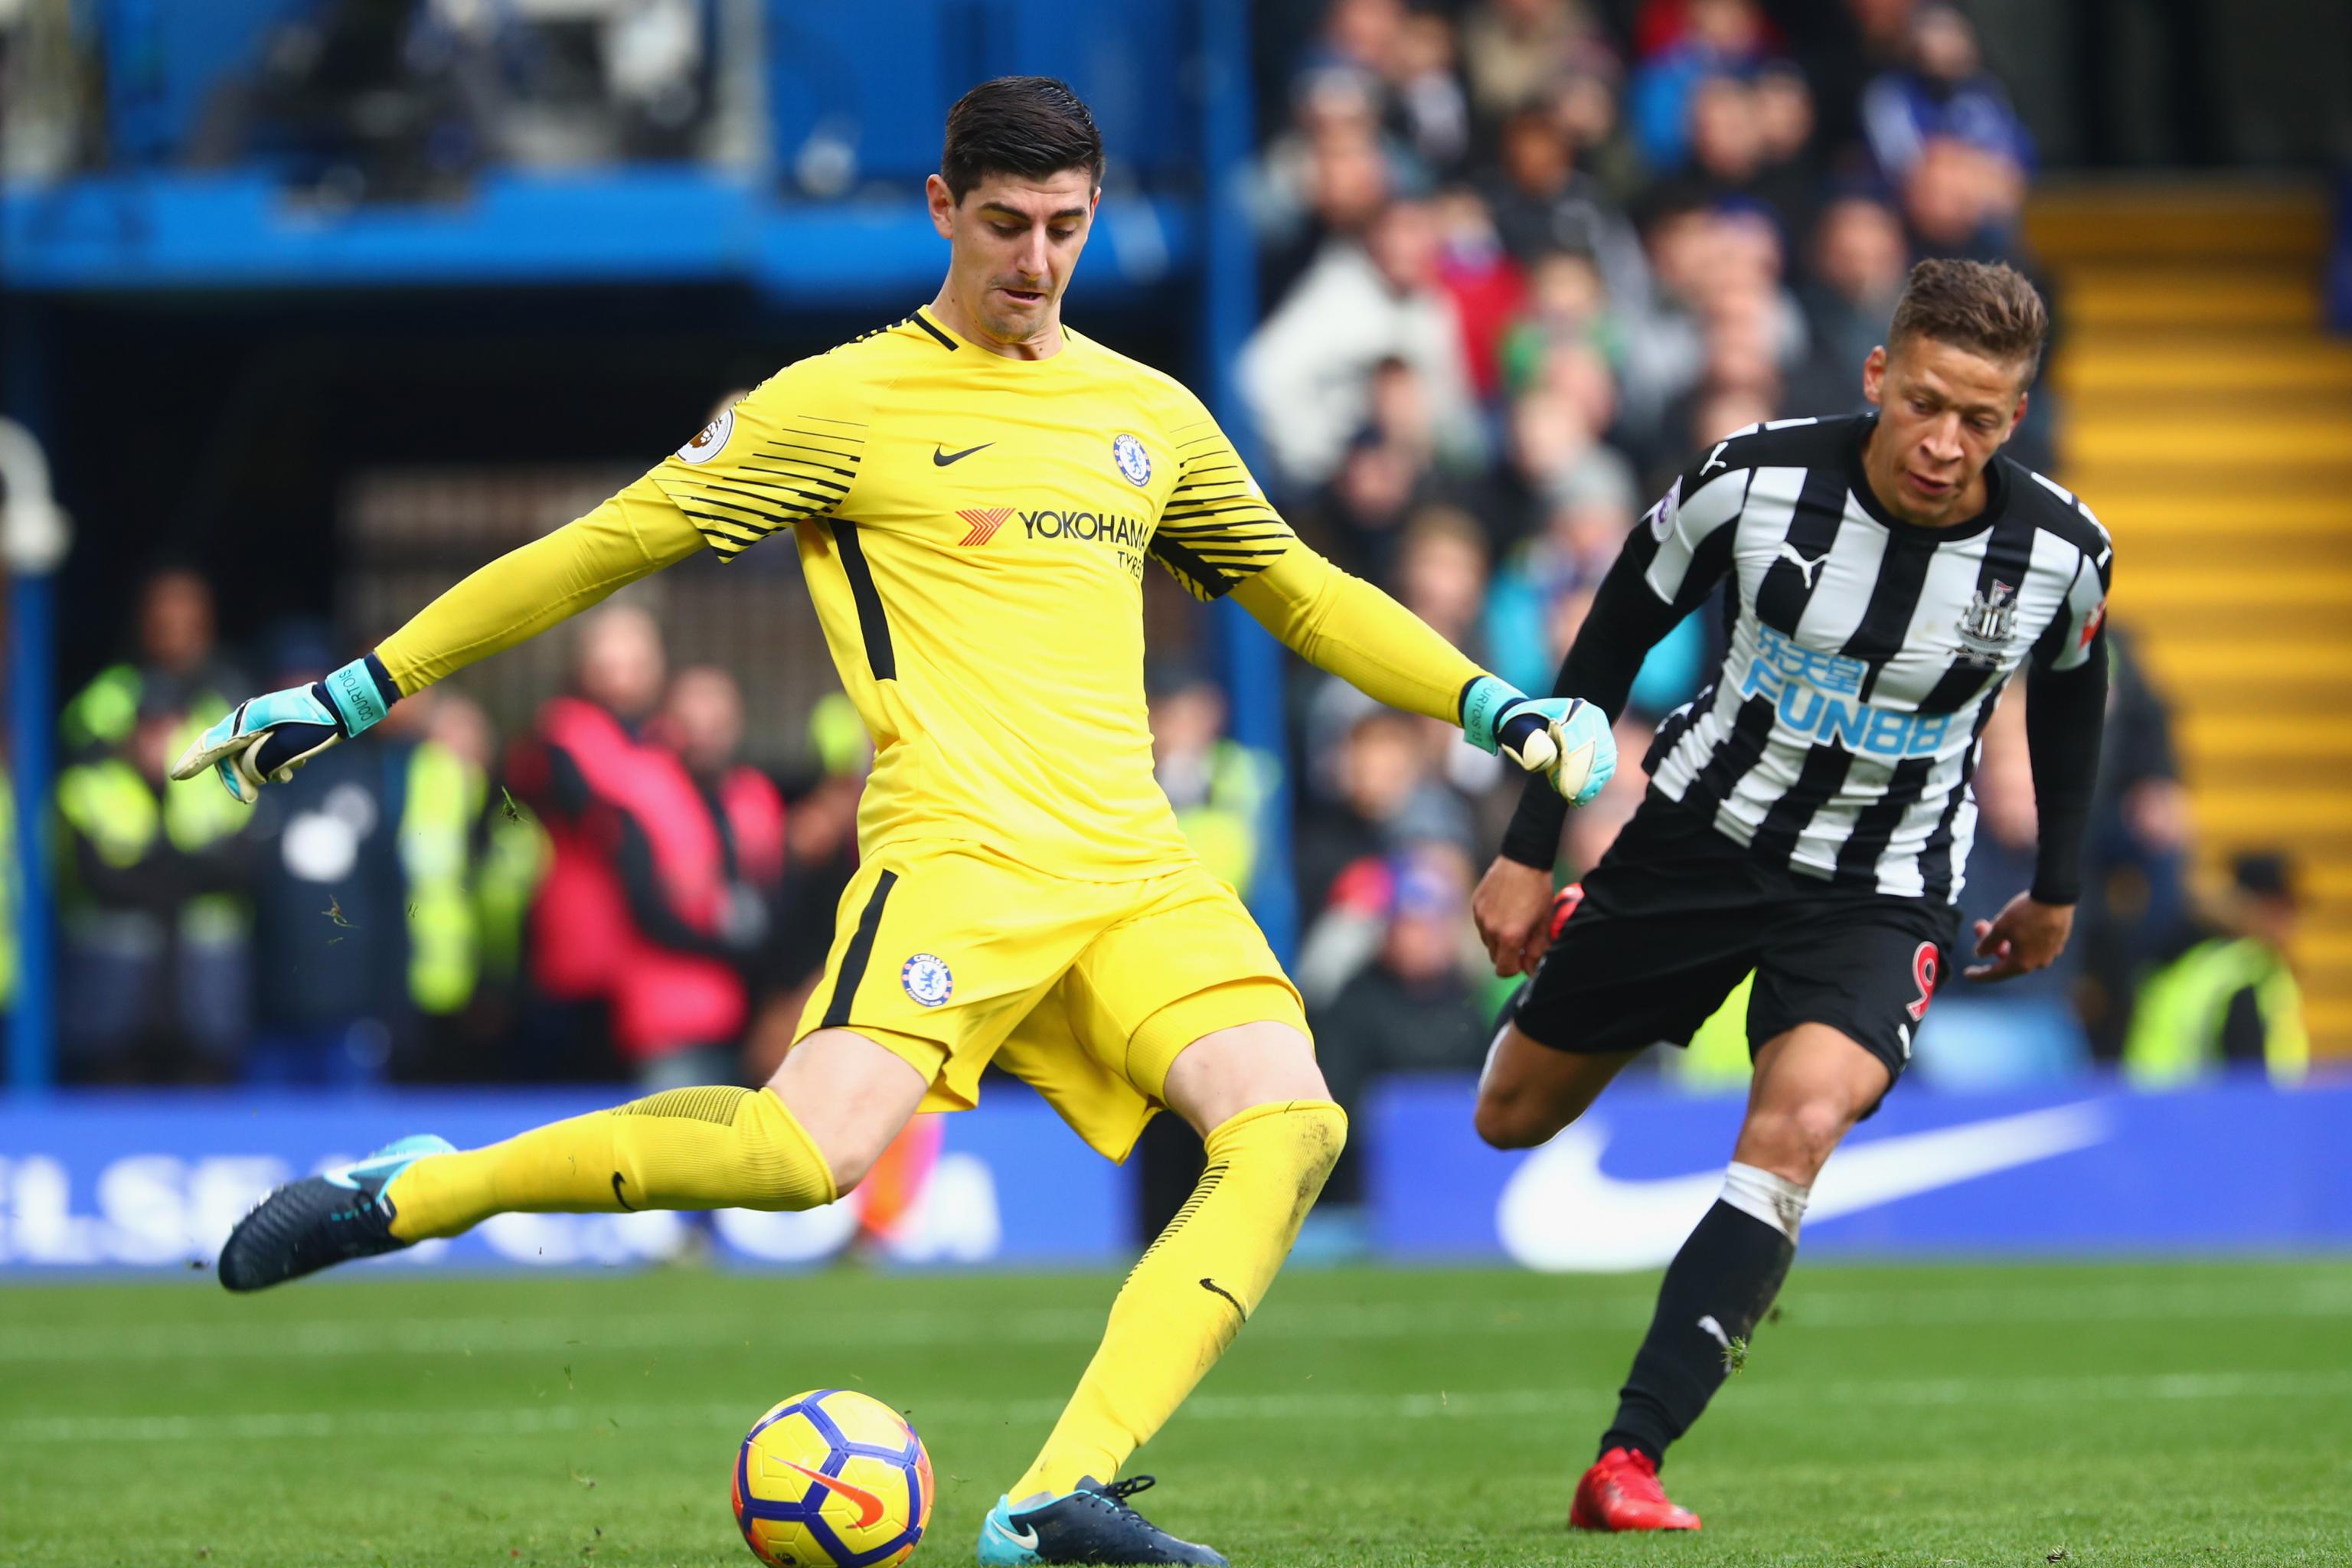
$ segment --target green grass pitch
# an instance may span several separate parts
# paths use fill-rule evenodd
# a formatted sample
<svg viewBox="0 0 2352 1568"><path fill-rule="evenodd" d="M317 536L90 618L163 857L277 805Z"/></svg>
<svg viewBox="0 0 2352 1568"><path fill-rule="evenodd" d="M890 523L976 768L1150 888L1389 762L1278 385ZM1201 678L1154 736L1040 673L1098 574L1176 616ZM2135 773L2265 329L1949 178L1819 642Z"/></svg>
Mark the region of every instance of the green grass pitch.
<svg viewBox="0 0 2352 1568"><path fill-rule="evenodd" d="M1144 1504L1156 1521L1251 1564L2020 1565L2223 1568L2352 1562L2352 1263L1799 1268L1746 1366L1667 1468L1673 1493L1707 1521L1699 1537L1574 1537L1562 1524L1569 1497L1649 1312L1655 1277L1550 1278L1507 1272L1293 1271L1186 1409L1130 1468L1162 1478ZM407 1279L367 1267L247 1300L199 1281L0 1290L0 1563L17 1565L750 1565L727 1507L727 1469L740 1433L767 1404L811 1384L861 1387L908 1411L933 1452L940 1500L917 1563L968 1563L980 1516L1024 1464L1090 1353L1116 1279L1100 1275L724 1275L691 1270L529 1279Z"/></svg>

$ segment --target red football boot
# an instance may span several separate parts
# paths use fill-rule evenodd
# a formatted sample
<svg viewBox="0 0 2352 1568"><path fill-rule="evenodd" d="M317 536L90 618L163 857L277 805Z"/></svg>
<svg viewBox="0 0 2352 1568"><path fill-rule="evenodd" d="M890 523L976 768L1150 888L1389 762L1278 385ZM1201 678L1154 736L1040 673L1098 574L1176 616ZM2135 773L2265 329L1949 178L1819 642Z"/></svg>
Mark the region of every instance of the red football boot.
<svg viewBox="0 0 2352 1568"><path fill-rule="evenodd" d="M1569 1520L1570 1527L1602 1531L1700 1530L1700 1517L1667 1500L1660 1485L1655 1465L1645 1454L1618 1447L1608 1451L1584 1474L1576 1490Z"/></svg>

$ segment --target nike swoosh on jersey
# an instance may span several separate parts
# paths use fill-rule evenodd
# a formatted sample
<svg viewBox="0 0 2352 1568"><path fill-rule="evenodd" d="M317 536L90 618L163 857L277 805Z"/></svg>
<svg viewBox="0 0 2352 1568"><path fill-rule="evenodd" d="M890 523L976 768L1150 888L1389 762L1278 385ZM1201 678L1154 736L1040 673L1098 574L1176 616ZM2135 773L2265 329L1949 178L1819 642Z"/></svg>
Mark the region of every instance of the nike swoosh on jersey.
<svg viewBox="0 0 2352 1568"><path fill-rule="evenodd" d="M1554 1271L1598 1271L1657 1267L1668 1262L1720 1193L1724 1177L1718 1169L1654 1179L1631 1180L1610 1176L1600 1165L1611 1136L1605 1121L1588 1120L1572 1125L1518 1166L1497 1205L1496 1231L1507 1255L1525 1266ZM2090 1147L2109 1135L2108 1117L2097 1101L2087 1102L1937 1130L1890 1135L1843 1148L1833 1154L1814 1184L1806 1217L1810 1225Z"/></svg>
<svg viewBox="0 0 2352 1568"><path fill-rule="evenodd" d="M935 466L947 467L995 444L992 442L978 445L952 454L945 453L942 446L935 444L932 460Z"/></svg>
<svg viewBox="0 0 2352 1568"><path fill-rule="evenodd" d="M885 1511L885 1504L877 1494L795 1462L785 1460L785 1464L824 1489L853 1503L860 1510L854 1525L859 1529L868 1528L879 1521Z"/></svg>

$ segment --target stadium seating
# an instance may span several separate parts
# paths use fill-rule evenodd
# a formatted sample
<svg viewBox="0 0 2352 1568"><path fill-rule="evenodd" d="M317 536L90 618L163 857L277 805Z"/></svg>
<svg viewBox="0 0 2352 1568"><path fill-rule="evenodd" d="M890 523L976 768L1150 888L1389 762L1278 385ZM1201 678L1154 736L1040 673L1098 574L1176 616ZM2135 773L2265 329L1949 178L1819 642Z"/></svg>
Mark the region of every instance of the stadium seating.
<svg viewBox="0 0 2352 1568"><path fill-rule="evenodd" d="M2124 558L2114 600L2180 713L2183 759L2209 867L2249 848L2284 848L2298 860L2306 908L2296 959L2305 983L2310 1030L2316 1040L2341 1040L2352 1026L2352 802L2342 783L2352 754L2352 546L2343 498L2352 480L2352 346L2321 329L2321 271L2330 233L2326 194L2319 185L2233 182L2047 186L2029 209L2030 236L2061 285L2067 339L2053 370L2067 405L2061 479L2080 489L2115 534Z"/></svg>

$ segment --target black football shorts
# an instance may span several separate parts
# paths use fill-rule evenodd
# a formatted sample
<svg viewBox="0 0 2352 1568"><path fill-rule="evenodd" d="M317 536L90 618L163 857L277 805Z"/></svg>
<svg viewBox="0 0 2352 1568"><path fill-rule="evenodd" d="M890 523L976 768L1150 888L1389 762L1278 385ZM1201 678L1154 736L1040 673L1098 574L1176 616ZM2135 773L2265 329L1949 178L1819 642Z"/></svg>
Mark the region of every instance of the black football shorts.
<svg viewBox="0 0 2352 1568"><path fill-rule="evenodd" d="M1750 1052L1800 1023L1827 1024L1859 1042L1899 1078L1934 991L1950 974L1959 919L1954 906L1835 884L1759 861L1693 811L1653 792L1588 876L1529 985L1519 997L1514 1019L1524 1034L1547 1047L1583 1055L1633 1051L1659 1042L1683 1047L1747 973L1757 974L1746 1022Z"/></svg>

